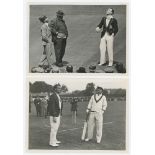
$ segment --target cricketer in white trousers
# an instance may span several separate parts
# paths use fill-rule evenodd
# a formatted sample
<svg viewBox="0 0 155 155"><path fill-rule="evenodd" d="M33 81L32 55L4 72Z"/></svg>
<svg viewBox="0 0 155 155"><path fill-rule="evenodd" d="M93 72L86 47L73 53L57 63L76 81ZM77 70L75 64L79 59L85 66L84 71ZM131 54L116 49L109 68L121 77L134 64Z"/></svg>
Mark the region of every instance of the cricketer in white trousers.
<svg viewBox="0 0 155 155"><path fill-rule="evenodd" d="M89 139L89 140L93 138L94 125L95 126L96 124L96 137L97 143L100 143L101 141L102 136L103 122L103 114L107 107L107 103L106 98L103 94L97 95L97 94L92 96L89 102L88 107L87 107L90 112L90 114L88 124L88 135L87 139Z"/></svg>
<svg viewBox="0 0 155 155"><path fill-rule="evenodd" d="M60 115L57 117L55 117L56 118L56 122L53 121L54 118L53 117L54 116L50 116L50 121L51 129L50 136L50 140L49 144L53 145L54 144L58 141L56 137L57 135L58 129L60 125Z"/></svg>
<svg viewBox="0 0 155 155"><path fill-rule="evenodd" d="M109 66L112 66L113 64L113 46L114 38L114 34L110 35L106 32L104 36L101 38L100 45L100 64L105 64L106 62L106 55L105 57L106 49L107 49L109 61Z"/></svg>
<svg viewBox="0 0 155 155"><path fill-rule="evenodd" d="M50 127L51 125L50 139L49 144L51 145L55 145L58 141L56 136L57 136L58 129L60 125L60 116L61 118L60 114L61 115L60 113L58 117L56 117L50 116ZM61 110L61 106L62 102L60 97L59 94L56 93L59 103L59 107ZM56 119L56 121L53 120Z"/></svg>

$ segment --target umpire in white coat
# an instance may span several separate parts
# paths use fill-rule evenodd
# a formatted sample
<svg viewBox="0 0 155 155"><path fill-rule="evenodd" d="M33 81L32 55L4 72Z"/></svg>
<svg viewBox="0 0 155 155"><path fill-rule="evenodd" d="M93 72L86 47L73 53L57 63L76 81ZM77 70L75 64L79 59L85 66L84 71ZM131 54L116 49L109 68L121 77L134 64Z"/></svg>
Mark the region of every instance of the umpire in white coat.
<svg viewBox="0 0 155 155"><path fill-rule="evenodd" d="M88 105L86 112L91 114L89 115L88 128L88 136L85 140L86 142L92 139L93 137L94 126L96 125L96 138L98 145L101 141L102 135L103 119L103 114L107 107L107 103L106 98L103 94L103 88L101 87L97 87L94 94L91 98Z"/></svg>

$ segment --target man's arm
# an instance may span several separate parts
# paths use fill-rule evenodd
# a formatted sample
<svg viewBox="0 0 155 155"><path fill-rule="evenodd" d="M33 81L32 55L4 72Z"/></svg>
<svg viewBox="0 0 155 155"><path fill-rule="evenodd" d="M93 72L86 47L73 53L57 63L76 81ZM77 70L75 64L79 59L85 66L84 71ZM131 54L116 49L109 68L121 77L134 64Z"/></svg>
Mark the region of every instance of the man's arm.
<svg viewBox="0 0 155 155"><path fill-rule="evenodd" d="M114 25L113 23L114 30L114 34L115 36L118 31L118 24L116 19L114 19Z"/></svg>
<svg viewBox="0 0 155 155"><path fill-rule="evenodd" d="M97 27L99 27L101 29L104 23L104 16Z"/></svg>
<svg viewBox="0 0 155 155"><path fill-rule="evenodd" d="M54 96L52 95L49 100L49 108L51 109L49 109L53 116L55 117L56 115L56 109L55 105L56 105Z"/></svg>
<svg viewBox="0 0 155 155"><path fill-rule="evenodd" d="M56 21L55 20L51 20L48 25L50 29L52 34L57 35L58 33L56 30Z"/></svg>
<svg viewBox="0 0 155 155"><path fill-rule="evenodd" d="M68 29L65 23L65 27L67 32L66 37L68 37Z"/></svg>
<svg viewBox="0 0 155 155"><path fill-rule="evenodd" d="M102 111L104 112L106 110L107 106L107 101L105 95L103 98Z"/></svg>
<svg viewBox="0 0 155 155"><path fill-rule="evenodd" d="M57 118L56 107L56 101L54 95L52 95L51 98L51 104L50 108L53 116L53 122L57 123L55 122L57 122Z"/></svg>
<svg viewBox="0 0 155 155"><path fill-rule="evenodd" d="M96 28L96 32L100 32L101 29L104 23L104 19L103 17L99 24Z"/></svg>
<svg viewBox="0 0 155 155"><path fill-rule="evenodd" d="M93 96L92 96L87 107L86 113L87 111L88 113L91 109L93 101Z"/></svg>
<svg viewBox="0 0 155 155"><path fill-rule="evenodd" d="M48 38L46 34L46 28L42 26L41 28L41 32L42 40L46 42L46 43L50 42L48 40Z"/></svg>

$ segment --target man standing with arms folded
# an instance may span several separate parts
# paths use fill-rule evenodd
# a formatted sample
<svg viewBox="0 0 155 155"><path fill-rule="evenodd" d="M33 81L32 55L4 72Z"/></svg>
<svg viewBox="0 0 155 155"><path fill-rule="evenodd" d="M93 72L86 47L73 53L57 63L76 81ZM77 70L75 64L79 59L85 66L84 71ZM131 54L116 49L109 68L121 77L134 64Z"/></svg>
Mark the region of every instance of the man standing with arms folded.
<svg viewBox="0 0 155 155"><path fill-rule="evenodd" d="M97 87L94 94L91 98L88 105L86 112L91 114L89 115L88 128L88 136L85 140L86 142L90 141L93 137L94 126L96 125L96 138L98 145L101 141L102 135L103 119L103 114L107 107L107 103L106 98L103 94L103 88L101 87Z"/></svg>
<svg viewBox="0 0 155 155"><path fill-rule="evenodd" d="M96 29L96 32L100 32L101 29L103 29L101 33L100 50L100 61L99 65L102 66L100 65L105 65L106 63L106 56L105 58L106 48L107 48L108 55L109 59L109 63L108 66L113 66L113 47L114 37L118 31L118 27L117 20L113 17L114 11L112 8L108 8L106 12L106 14L107 16L102 18L101 22L99 24Z"/></svg>
<svg viewBox="0 0 155 155"><path fill-rule="evenodd" d="M57 84L52 88L54 89L54 93L49 97L49 106L48 104L49 108L50 122L51 127L50 138L49 145L54 147L58 147L61 142L57 140L57 134L60 123L60 119L62 112L62 110L63 106L62 101L59 94L61 93L61 86L58 84Z"/></svg>
<svg viewBox="0 0 155 155"><path fill-rule="evenodd" d="M55 19L51 20L49 24L50 29L51 29L52 36L52 40L54 44L55 53L56 59L56 66L61 67L63 67L62 59L63 59L65 52L66 45L68 34L68 32L67 27L63 18L64 14L65 13L61 10L59 10L55 13L57 14Z"/></svg>

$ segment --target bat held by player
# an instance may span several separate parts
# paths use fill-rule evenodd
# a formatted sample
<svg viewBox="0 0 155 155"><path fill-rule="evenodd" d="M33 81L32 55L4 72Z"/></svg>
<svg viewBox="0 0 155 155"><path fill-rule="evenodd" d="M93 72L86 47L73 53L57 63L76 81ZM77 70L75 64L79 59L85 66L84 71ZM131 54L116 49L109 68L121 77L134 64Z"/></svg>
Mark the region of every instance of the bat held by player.
<svg viewBox="0 0 155 155"><path fill-rule="evenodd" d="M81 140L84 141L86 136L87 131L88 123L90 112L87 112L86 114L86 118L84 124L83 130L82 133Z"/></svg>

